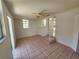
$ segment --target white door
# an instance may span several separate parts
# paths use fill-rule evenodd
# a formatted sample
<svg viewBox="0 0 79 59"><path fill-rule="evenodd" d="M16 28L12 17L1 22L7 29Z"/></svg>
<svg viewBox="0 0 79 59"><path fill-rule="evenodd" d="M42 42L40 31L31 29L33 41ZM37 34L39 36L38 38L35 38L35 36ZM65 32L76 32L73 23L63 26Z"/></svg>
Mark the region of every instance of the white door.
<svg viewBox="0 0 79 59"><path fill-rule="evenodd" d="M7 16L9 24L10 35L12 47L14 50L15 46L15 36L14 28L13 24L14 26L13 21L9 16Z"/></svg>
<svg viewBox="0 0 79 59"><path fill-rule="evenodd" d="M79 15L77 15L75 21L74 31L75 37L75 42L76 50L79 54Z"/></svg>

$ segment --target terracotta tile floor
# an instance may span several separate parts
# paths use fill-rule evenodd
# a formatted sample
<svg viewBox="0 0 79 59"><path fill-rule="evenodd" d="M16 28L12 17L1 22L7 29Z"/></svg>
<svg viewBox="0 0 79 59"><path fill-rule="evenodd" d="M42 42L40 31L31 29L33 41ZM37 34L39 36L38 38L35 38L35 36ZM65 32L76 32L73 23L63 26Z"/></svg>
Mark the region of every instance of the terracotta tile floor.
<svg viewBox="0 0 79 59"><path fill-rule="evenodd" d="M46 40L45 39L44 37L38 36L35 36L31 37L20 39L17 41L17 48L15 49L13 54L14 58L15 59L79 59L79 55L72 50L72 49L65 46L61 44L57 43L49 44L50 43Z"/></svg>

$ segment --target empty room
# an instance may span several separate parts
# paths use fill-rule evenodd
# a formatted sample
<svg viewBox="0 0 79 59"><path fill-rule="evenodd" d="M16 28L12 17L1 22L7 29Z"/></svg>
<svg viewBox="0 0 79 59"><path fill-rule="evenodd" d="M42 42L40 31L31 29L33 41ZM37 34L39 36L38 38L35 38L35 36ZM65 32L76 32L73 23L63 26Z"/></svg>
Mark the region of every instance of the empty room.
<svg viewBox="0 0 79 59"><path fill-rule="evenodd" d="M0 59L79 59L79 1L77 0L0 0Z"/></svg>

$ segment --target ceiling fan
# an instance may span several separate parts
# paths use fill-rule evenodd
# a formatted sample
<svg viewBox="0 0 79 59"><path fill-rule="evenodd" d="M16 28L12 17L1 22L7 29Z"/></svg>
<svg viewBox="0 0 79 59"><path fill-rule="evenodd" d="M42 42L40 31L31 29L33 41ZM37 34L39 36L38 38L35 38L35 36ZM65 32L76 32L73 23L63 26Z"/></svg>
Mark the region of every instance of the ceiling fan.
<svg viewBox="0 0 79 59"><path fill-rule="evenodd" d="M50 16L51 15L47 10L43 10L37 13L33 13L37 18Z"/></svg>

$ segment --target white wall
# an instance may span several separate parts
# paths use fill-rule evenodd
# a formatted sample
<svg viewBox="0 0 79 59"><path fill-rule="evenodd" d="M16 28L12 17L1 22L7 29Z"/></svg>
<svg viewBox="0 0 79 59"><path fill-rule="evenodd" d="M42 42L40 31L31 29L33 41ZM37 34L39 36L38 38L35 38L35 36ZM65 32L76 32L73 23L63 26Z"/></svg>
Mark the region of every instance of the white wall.
<svg viewBox="0 0 79 59"><path fill-rule="evenodd" d="M12 52L10 40L9 28L8 23L7 17L6 16L8 12L9 14L9 12L4 4L2 4L1 6L0 4L0 8L2 6L3 7L2 10L4 10L0 12L4 12L2 14L2 19L3 29L5 37L5 40L1 43L0 44L0 59L12 59ZM11 16L10 13L9 16ZM0 1L1 3L1 0Z"/></svg>
<svg viewBox="0 0 79 59"><path fill-rule="evenodd" d="M36 20L29 20L29 28L24 29L23 27L22 20L23 19L16 19L14 20L15 24L16 36L17 38L21 38L29 36L36 35L37 32L36 27Z"/></svg>
<svg viewBox="0 0 79 59"><path fill-rule="evenodd" d="M46 17L46 26L44 26L43 20L45 19L39 19L37 22L37 31L38 29L37 34L38 34L42 36L44 36L48 35L48 19Z"/></svg>
<svg viewBox="0 0 79 59"><path fill-rule="evenodd" d="M29 28L25 29L23 29L22 19L15 19L14 22L15 20L14 24L15 23L16 37L19 38L21 38L35 35L40 35L44 36L48 34L48 27L46 26L45 28L42 24L43 22L42 21L44 20L38 20L40 19L34 20L29 20ZM25 17L25 19L26 19L26 18Z"/></svg>
<svg viewBox="0 0 79 59"><path fill-rule="evenodd" d="M79 8L75 8L77 9L70 10L62 13L56 14L57 19L57 23L56 28L57 26L56 33L57 41L70 47L74 50L76 50L76 43L74 37L74 30L75 18L79 13Z"/></svg>

